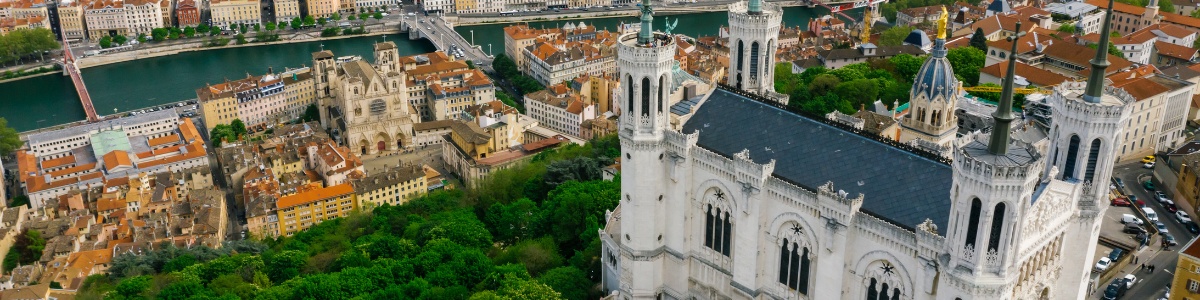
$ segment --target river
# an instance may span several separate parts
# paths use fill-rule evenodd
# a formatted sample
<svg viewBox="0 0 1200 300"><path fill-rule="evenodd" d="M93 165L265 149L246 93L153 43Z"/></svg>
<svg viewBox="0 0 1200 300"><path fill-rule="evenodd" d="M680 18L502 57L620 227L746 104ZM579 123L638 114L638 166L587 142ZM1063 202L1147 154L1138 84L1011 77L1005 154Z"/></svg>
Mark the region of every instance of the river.
<svg viewBox="0 0 1200 300"><path fill-rule="evenodd" d="M280 72L285 67L298 67L302 64L311 66L311 53L322 49L331 50L338 56L359 55L371 60L372 43L384 40L380 35L333 40L209 50L143 59L82 69L82 74L98 113L102 115L124 111L195 98L195 90L202 87L207 83L216 84L227 78L233 80L266 73L269 66ZM69 78L55 74L4 83L0 83L0 117L7 119L9 126L22 131L72 122L84 119L85 115ZM670 22L680 21L674 32L696 37L715 35L719 25L727 25L727 12L710 12L669 16ZM510 24L486 24L456 27L457 31L470 41L471 29L475 31L475 43L482 46L486 52L489 42L497 54L503 52L503 28ZM432 52L436 49L426 40L409 41L406 35L388 35L387 40L396 42L402 56ZM828 9L820 8L790 7L785 9L784 24L790 26L804 25L813 16L827 13ZM573 23L583 22L603 29L616 30L618 23L637 21L632 17L569 20ZM533 27L561 26L565 21L530 22ZM656 17L655 30L661 30L666 18Z"/></svg>

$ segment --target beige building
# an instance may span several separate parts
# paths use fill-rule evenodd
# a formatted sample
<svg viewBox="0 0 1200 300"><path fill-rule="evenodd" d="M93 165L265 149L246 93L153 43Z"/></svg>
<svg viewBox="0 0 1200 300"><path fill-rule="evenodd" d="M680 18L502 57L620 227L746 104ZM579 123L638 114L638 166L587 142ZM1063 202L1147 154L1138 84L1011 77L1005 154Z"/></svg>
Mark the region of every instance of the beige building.
<svg viewBox="0 0 1200 300"><path fill-rule="evenodd" d="M226 28L232 28L229 26L236 26L245 25L250 26L261 23L261 11L258 0L214 0L210 2L211 17L213 26L220 26Z"/></svg>
<svg viewBox="0 0 1200 300"><path fill-rule="evenodd" d="M162 21L163 27L173 27L178 26L175 15L175 8L172 0L158 0L161 14ZM179 26L181 28L185 26Z"/></svg>
<svg viewBox="0 0 1200 300"><path fill-rule="evenodd" d="M408 200L423 194L427 191L425 174L424 169L418 166L412 165L408 166L390 168L364 178L352 183L358 203L368 209L386 204L395 206L405 204Z"/></svg>
<svg viewBox="0 0 1200 300"><path fill-rule="evenodd" d="M44 0L23 0L12 2L11 10L12 18L17 19L27 19L34 16L47 17L49 12L46 4Z"/></svg>
<svg viewBox="0 0 1200 300"><path fill-rule="evenodd" d="M1130 71L1118 73L1108 77L1112 82L1113 87L1122 88L1137 100L1133 105L1129 120L1123 133L1118 160L1123 161L1133 160L1178 146L1184 138L1183 129L1186 125L1187 109L1190 105L1192 94L1195 84L1158 74L1142 75L1138 73L1141 68Z"/></svg>
<svg viewBox="0 0 1200 300"><path fill-rule="evenodd" d="M288 196L280 197L276 205L281 236L290 236L298 231L306 229L323 221L348 216L349 212L359 207L354 198L354 189L349 183L323 188L318 188Z"/></svg>
<svg viewBox="0 0 1200 300"><path fill-rule="evenodd" d="M57 6L59 19L64 35L68 42L77 42L86 39L86 35L87 31L85 26L84 15L84 5L79 1L64 1Z"/></svg>
<svg viewBox="0 0 1200 300"><path fill-rule="evenodd" d="M504 5L504 1L492 0L455 0L454 3L457 14L470 14L493 13L500 12Z"/></svg>
<svg viewBox="0 0 1200 300"><path fill-rule="evenodd" d="M124 2L120 1L106 0L99 0L91 3L84 7L84 11L85 27L88 33L88 38L94 41L106 36L126 35L128 32L128 25Z"/></svg>
<svg viewBox="0 0 1200 300"><path fill-rule="evenodd" d="M275 0L273 6L276 22L283 21L289 22L297 17L301 17L300 8L300 2L297 0Z"/></svg>
<svg viewBox="0 0 1200 300"><path fill-rule="evenodd" d="M316 18L328 17L334 13L338 12L340 1L338 0L307 0L306 4L308 12L307 14Z"/></svg>
<svg viewBox="0 0 1200 300"><path fill-rule="evenodd" d="M316 103L316 94L314 84L313 76L310 68L300 68L302 69L292 70L281 74L285 87L284 95L285 99L284 111L287 119L291 120L300 118L305 112L308 106Z"/></svg>
<svg viewBox="0 0 1200 300"><path fill-rule="evenodd" d="M127 35L136 36L140 34L150 35L152 29L164 27L161 5L159 0L128 0L123 3L128 27Z"/></svg>

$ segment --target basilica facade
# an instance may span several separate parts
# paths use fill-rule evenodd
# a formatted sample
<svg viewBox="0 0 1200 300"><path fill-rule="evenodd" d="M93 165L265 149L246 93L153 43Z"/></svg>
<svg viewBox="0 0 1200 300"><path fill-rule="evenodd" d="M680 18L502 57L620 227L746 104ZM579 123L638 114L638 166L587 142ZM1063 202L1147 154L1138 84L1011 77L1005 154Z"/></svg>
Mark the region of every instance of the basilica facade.
<svg viewBox="0 0 1200 300"><path fill-rule="evenodd" d="M1084 299L1102 212L1108 207L1106 186L1115 160L1113 150L1135 99L1119 89L1103 88L1104 50L1093 63L1093 81L1061 84L1049 98L1054 118L1042 150L1025 141L1010 139L1007 132L969 134L942 140L952 153L949 157L903 143L874 137L835 122L798 115L781 109L762 89L749 89L745 78L741 89L714 88L701 98L682 124L671 124L664 110L664 82L671 82L669 69L676 46L668 35L652 31L649 4L643 6L641 32L620 36L618 61L622 79L618 98L623 110L619 120L623 170L619 206L607 214L606 226L598 232L602 241L602 283L615 299L865 299L869 300ZM935 120L934 110L952 112L957 84L948 65L939 66L938 52L944 57L944 36L939 37L931 58L917 75L912 94L923 94L928 114L920 119L933 134L954 123L950 112ZM781 13L780 7L753 0L734 13L765 15ZM1012 114L996 113L997 128L1011 128ZM1009 111L1011 96L997 111ZM758 38L730 36L730 41Z"/></svg>
<svg viewBox="0 0 1200 300"><path fill-rule="evenodd" d="M349 148L363 155L402 149L412 145L412 126L419 121L417 113L407 100L406 74L399 60L398 50L392 41L374 44L374 63L368 63L360 57L335 57L331 51L315 52L313 56L315 83L319 97L323 125L334 128L335 135L341 137Z"/></svg>

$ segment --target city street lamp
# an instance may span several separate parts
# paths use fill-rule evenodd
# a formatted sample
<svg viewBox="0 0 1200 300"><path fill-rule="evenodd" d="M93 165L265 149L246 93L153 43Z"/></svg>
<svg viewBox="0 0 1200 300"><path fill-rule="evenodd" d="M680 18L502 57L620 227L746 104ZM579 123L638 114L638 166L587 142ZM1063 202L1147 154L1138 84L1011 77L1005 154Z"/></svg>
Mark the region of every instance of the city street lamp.
<svg viewBox="0 0 1200 300"><path fill-rule="evenodd" d="M492 56L494 56L494 54L492 52L492 44L488 43L490 44L488 44L489 48L488 54Z"/></svg>
<svg viewBox="0 0 1200 300"><path fill-rule="evenodd" d="M473 30L470 30L471 35L472 39L471 40L471 44L474 45L475 43L474 37Z"/></svg>

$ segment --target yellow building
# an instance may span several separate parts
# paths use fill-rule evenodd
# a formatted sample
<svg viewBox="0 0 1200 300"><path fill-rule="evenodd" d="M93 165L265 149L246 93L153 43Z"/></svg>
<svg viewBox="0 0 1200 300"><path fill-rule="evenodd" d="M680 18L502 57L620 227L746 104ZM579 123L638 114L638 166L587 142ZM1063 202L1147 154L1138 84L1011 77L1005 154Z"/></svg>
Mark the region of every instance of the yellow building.
<svg viewBox="0 0 1200 300"><path fill-rule="evenodd" d="M281 230L280 233L284 236L290 236L298 231L306 229L323 221L339 217L347 217L350 211L358 208L354 188L348 183L334 186L314 189L287 196L281 197L276 204L278 217Z"/></svg>
<svg viewBox="0 0 1200 300"><path fill-rule="evenodd" d="M313 76L309 68L303 68L282 75L285 86L285 112L290 119L296 119L301 117L309 105L316 103L316 92L315 90ZM276 1L277 5L281 2Z"/></svg>
<svg viewBox="0 0 1200 300"><path fill-rule="evenodd" d="M376 207L384 204L397 205L404 204L408 200L419 196L427 191L426 172L420 166L407 166L392 168L369 176L353 183L357 200L365 207Z"/></svg>
<svg viewBox="0 0 1200 300"><path fill-rule="evenodd" d="M340 0L308 0L307 2L308 15L317 18L321 18L328 17L337 12L340 4Z"/></svg>
<svg viewBox="0 0 1200 300"><path fill-rule="evenodd" d="M259 6L259 1L255 0L214 0L210 2L211 18L214 26L220 26L226 28L231 28L228 26L238 26L243 25L251 26L255 24L260 24L261 16L261 10Z"/></svg>
<svg viewBox="0 0 1200 300"><path fill-rule="evenodd" d="M1173 286L1169 300L1191 300L1200 299L1200 245L1195 244L1197 239L1193 239L1184 246L1179 252L1179 257L1171 286Z"/></svg>
<svg viewBox="0 0 1200 300"><path fill-rule="evenodd" d="M197 90L197 93L207 131L211 131L216 125L227 124L238 118L237 105L235 94L223 88L235 82L228 82L226 83L209 86Z"/></svg>
<svg viewBox="0 0 1200 300"><path fill-rule="evenodd" d="M275 16L277 21L285 21L290 22L295 18L301 16L300 11L300 5L298 0L276 0L273 5Z"/></svg>
<svg viewBox="0 0 1200 300"><path fill-rule="evenodd" d="M63 2L57 6L58 16L63 33L68 41L80 41L86 38L86 29L84 23L84 19L83 4L78 1L71 1L69 2Z"/></svg>
<svg viewBox="0 0 1200 300"><path fill-rule="evenodd" d="M469 122L457 121L451 125L451 141L463 151L466 157L474 159L487 158L494 150L492 140L492 136L473 122Z"/></svg>

